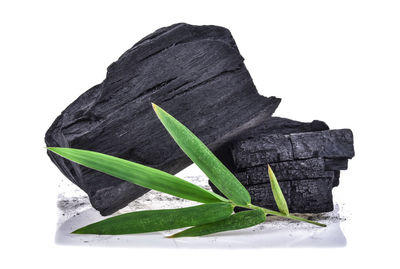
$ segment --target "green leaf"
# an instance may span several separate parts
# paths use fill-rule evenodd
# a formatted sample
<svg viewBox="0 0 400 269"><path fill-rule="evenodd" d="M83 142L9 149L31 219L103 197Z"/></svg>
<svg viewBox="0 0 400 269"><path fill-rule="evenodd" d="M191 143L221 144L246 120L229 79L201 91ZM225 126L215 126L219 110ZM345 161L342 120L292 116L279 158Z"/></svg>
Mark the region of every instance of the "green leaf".
<svg viewBox="0 0 400 269"><path fill-rule="evenodd" d="M218 159L190 130L165 111L153 103L153 107L158 117L175 141L186 154L209 178L212 182L222 193L236 204L244 206L250 204L251 200L250 195L240 182L236 178Z"/></svg>
<svg viewBox="0 0 400 269"><path fill-rule="evenodd" d="M129 234L150 232L166 230L205 224L205 223L217 221L228 217L232 214L233 208L232 204L220 202L220 203L205 204L192 207L176 209L153 210L133 212L109 218L96 223L91 224L75 231L72 233L79 234L97 234L108 235Z"/></svg>
<svg viewBox="0 0 400 269"><path fill-rule="evenodd" d="M289 215L289 211L286 200L285 199L274 173L269 165L268 166L268 172L270 180L270 183L275 201L277 205L280 212L286 215Z"/></svg>
<svg viewBox="0 0 400 269"><path fill-rule="evenodd" d="M104 154L86 150L67 148L48 147L49 150L65 158L82 165L102 172L110 175L133 183L145 187L186 199L204 203L212 203L224 201L228 201L224 198L200 187L163 171L132 162L119 158Z"/></svg>
<svg viewBox="0 0 400 269"><path fill-rule="evenodd" d="M201 236L219 232L242 229L250 227L261 223L266 220L266 216L262 210L247 210L249 211L244 211L234 214L229 217L216 222L204 224L202 225L193 227L172 235L169 238Z"/></svg>

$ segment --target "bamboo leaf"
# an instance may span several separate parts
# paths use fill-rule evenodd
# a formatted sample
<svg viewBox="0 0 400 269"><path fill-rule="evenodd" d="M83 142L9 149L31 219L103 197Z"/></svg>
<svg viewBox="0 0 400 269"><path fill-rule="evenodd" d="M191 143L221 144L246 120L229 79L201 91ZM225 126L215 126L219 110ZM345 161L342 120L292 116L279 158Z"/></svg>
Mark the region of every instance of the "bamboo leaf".
<svg viewBox="0 0 400 269"><path fill-rule="evenodd" d="M251 201L250 195L240 182L236 178L218 159L190 130L165 111L153 103L153 107L159 119L175 141L186 154L209 178L216 187L228 198L238 205L247 206Z"/></svg>
<svg viewBox="0 0 400 269"><path fill-rule="evenodd" d="M82 165L102 172L110 175L133 183L145 187L186 199L204 203L212 203L224 201L228 201L224 198L200 187L163 171L132 162L119 158L104 154L86 150L67 148L48 147L49 150L65 158Z"/></svg>
<svg viewBox="0 0 400 269"><path fill-rule="evenodd" d="M270 180L270 183L272 190L273 195L276 203L280 212L286 215L289 215L289 211L286 200L285 199L278 182L276 178L274 173L269 165L268 166L268 172Z"/></svg>
<svg viewBox="0 0 400 269"><path fill-rule="evenodd" d="M218 222L209 223L187 229L181 232L169 236L169 238L185 237L189 237L206 235L214 233L226 231L235 230L246 228L259 224L265 221L266 217L263 211L259 210L249 210L247 211L243 211L232 215L227 218L217 221Z"/></svg>
<svg viewBox="0 0 400 269"><path fill-rule="evenodd" d="M210 222L214 222L228 217L232 214L233 208L232 204L220 202L220 203L205 204L192 207L176 209L152 210L133 212L109 218L96 223L91 224L75 231L72 233L79 234L97 234L108 235L129 234L150 232L166 230L192 226L201 225Z"/></svg>

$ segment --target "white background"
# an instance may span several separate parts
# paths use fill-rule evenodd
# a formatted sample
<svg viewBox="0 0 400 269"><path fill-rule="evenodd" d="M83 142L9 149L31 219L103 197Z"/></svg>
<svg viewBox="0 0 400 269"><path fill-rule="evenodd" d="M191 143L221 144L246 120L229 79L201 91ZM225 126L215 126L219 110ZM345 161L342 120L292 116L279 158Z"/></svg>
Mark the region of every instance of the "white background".
<svg viewBox="0 0 400 269"><path fill-rule="evenodd" d="M399 127L400 53L400 9L397 1L172 1L69 1L1 1L0 9L1 153L1 258L2 268L15 268L22 265L49 268L87 268L148 267L171 266L195 268L217 264L222 268L233 267L252 268L287 267L291 266L333 268L339 266L363 266L398 267L399 222ZM62 175L47 157L44 147L44 133L58 114L83 92L104 79L107 66L140 39L160 27L177 22L220 25L230 28L259 92L267 96L275 95L283 99L275 115L306 121L317 119L324 120L333 128L351 128L354 132L356 157L350 161L349 170L342 174L341 182L334 194L346 202L346 210L352 213L344 231L348 243L346 247L337 249L314 249L200 250L100 248L60 246L54 244L56 213L56 187Z"/></svg>

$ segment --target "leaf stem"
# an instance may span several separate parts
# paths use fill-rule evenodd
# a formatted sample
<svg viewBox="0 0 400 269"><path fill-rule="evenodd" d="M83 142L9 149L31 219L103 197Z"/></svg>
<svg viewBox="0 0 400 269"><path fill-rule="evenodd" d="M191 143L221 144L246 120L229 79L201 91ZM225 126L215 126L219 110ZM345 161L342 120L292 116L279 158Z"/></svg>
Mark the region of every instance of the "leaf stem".
<svg viewBox="0 0 400 269"><path fill-rule="evenodd" d="M307 219L292 215L292 214L287 215L283 213L276 211L268 209L250 204L247 204L249 205L245 208L253 209L257 209L261 210L266 214L274 215L277 216L291 219L295 220L302 221L312 224L322 227L326 227L326 225L321 223L315 222Z"/></svg>

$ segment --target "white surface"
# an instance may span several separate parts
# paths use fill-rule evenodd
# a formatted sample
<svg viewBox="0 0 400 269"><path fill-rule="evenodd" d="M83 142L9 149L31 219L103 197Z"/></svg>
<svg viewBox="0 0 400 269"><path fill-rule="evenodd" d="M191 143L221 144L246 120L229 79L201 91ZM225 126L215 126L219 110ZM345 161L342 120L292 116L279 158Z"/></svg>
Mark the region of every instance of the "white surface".
<svg viewBox="0 0 400 269"><path fill-rule="evenodd" d="M399 237L398 227L399 183L399 101L398 94L400 87L400 10L398 1L320 1L162 1L15 1L0 1L0 15L1 133L1 216L2 268L89 268L164 267L207 268L217 264L220 268L318 267L329 268L366 267L393 268L398 266L397 258ZM258 89L264 96L276 95L283 99L276 115L307 121L317 118L325 121L333 128L349 127L354 131L356 156L349 164L349 170L342 174L340 186L334 191L335 200L341 202L340 208L349 213L350 219L340 224L348 244L343 248L265 249L221 249L215 250L158 248L100 248L57 245L54 241L58 210L55 206L61 174L45 154L43 138L45 132L58 114L81 93L104 79L107 66L142 37L160 27L182 21L195 24L215 24L227 27L231 30Z"/></svg>
<svg viewBox="0 0 400 269"><path fill-rule="evenodd" d="M173 233L172 231L166 231L144 234L115 236L83 235L70 234L75 230L91 223L104 219L98 212L91 207L86 195L78 188L64 179L60 186L58 202L59 215L58 226L55 240L57 244L64 245L111 246L117 247L182 248L252 248L275 247L346 247L346 240L340 227L340 222L349 221L336 203L334 212L319 214L307 214L316 220L329 225L325 228L297 221L290 221L274 217L268 217L268 221L262 224L242 230L226 232L197 238L185 238L169 239L164 237ZM113 215L141 210L176 208L192 206L198 203L185 200L155 191L150 191ZM178 174L183 178L206 189L210 189L205 176L197 167L192 166ZM197 177L192 174L199 174Z"/></svg>

